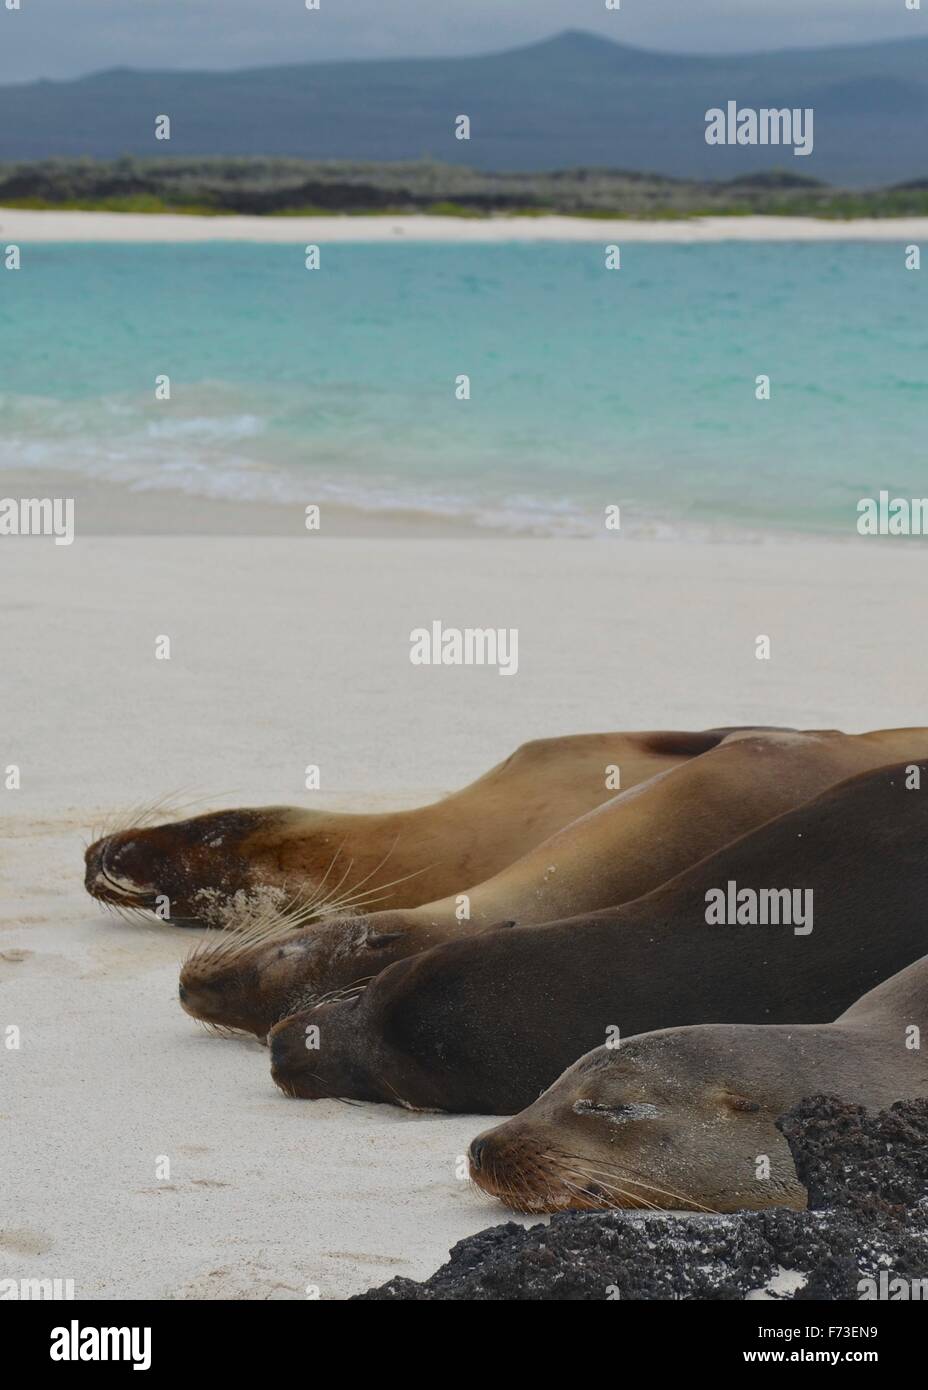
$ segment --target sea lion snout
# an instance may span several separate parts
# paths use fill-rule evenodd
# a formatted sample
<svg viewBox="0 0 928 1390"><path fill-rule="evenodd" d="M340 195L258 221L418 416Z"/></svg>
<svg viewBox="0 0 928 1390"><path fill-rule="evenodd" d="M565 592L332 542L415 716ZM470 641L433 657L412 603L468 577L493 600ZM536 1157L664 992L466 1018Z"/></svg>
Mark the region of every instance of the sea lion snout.
<svg viewBox="0 0 928 1390"><path fill-rule="evenodd" d="M112 836L103 841L101 848L102 869L107 880L120 886L125 885L127 889L143 892L151 892L151 885L148 879L150 868L150 856L146 856L144 847L131 834Z"/></svg>
<svg viewBox="0 0 928 1390"><path fill-rule="evenodd" d="M334 1094L319 1074L319 1036L311 1031L319 1025L306 1021L324 1011L324 1005L322 1009L313 1010L283 1020L272 1028L268 1036L272 1080L284 1094L292 1098L315 1100Z"/></svg>
<svg viewBox="0 0 928 1390"><path fill-rule="evenodd" d="M202 942L191 954L182 967L179 978L178 997L181 1007L189 1016L215 1029L249 1033L264 1042L268 1030L280 1015L273 1005L269 1007L259 988L257 971L252 960L234 961L224 970L211 966Z"/></svg>
<svg viewBox="0 0 928 1390"><path fill-rule="evenodd" d="M85 852L85 888L93 896L104 902L125 903L133 905L148 905L154 891L147 877L147 867L138 845L129 834L122 833L104 837L91 844Z"/></svg>
<svg viewBox="0 0 928 1390"><path fill-rule="evenodd" d="M87 891L92 895L96 895L95 891L103 882L103 847L106 840L97 840L90 845L85 852L85 871L84 884Z"/></svg>
<svg viewBox="0 0 928 1390"><path fill-rule="evenodd" d="M555 1195L549 1163L547 1132L528 1128L518 1116L479 1134L471 1143L468 1150L470 1178L487 1195L503 1201L513 1209L524 1212L554 1211L575 1204L576 1188L573 1193L565 1188Z"/></svg>
<svg viewBox="0 0 928 1390"><path fill-rule="evenodd" d="M288 1027L290 1020L285 1020L279 1024L275 1025L268 1036L268 1043L270 1051L272 1074L278 1083L278 1076L287 1074L292 1066L294 1046L293 1039L293 1029Z"/></svg>
<svg viewBox="0 0 928 1390"><path fill-rule="evenodd" d="M470 1167L472 1173L479 1172L482 1166L483 1157L486 1151L487 1143L483 1137L479 1136L471 1143L468 1153Z"/></svg>
<svg viewBox="0 0 928 1390"><path fill-rule="evenodd" d="M85 886L90 895L107 904L157 910L162 919L181 925L224 925L220 918L238 892L249 892L253 886L252 864L245 849L258 828L273 817L273 813L237 811L212 813L189 819L152 826L132 826L97 839L85 852Z"/></svg>
<svg viewBox="0 0 928 1390"><path fill-rule="evenodd" d="M515 1157L519 1146L518 1141L513 1142L509 1126L497 1126L478 1134L467 1149L471 1178L480 1185L489 1184L495 1188L494 1178L498 1167L505 1168Z"/></svg>
<svg viewBox="0 0 928 1390"><path fill-rule="evenodd" d="M796 1061L795 1029L752 1026L699 1025L658 1031L627 1039L620 1049L601 1047L581 1058L527 1109L478 1136L471 1148L471 1177L480 1188L516 1211L537 1212L571 1209L636 1208L724 1211L779 1205L802 1208L806 1202L787 1144L775 1124L776 1116L816 1087ZM806 1054L812 1055L814 1026L807 1026ZM755 1076L754 1093L741 1078Z"/></svg>
<svg viewBox="0 0 928 1390"><path fill-rule="evenodd" d="M356 1045L359 1030L357 1016L363 996L319 1004L284 1019L272 1028L268 1036L272 1079L285 1094L294 1098L316 1100L350 1095L373 1101L389 1100L402 1104L402 1098L371 1075L368 1057L358 1053Z"/></svg>

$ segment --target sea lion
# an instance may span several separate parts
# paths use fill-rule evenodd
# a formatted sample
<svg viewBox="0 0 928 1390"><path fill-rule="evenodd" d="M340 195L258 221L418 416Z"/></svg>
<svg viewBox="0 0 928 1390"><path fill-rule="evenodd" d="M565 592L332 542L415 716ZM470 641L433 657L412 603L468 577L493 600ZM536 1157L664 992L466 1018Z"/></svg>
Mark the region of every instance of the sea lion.
<svg viewBox="0 0 928 1390"><path fill-rule="evenodd" d="M928 955L864 995L832 1023L817 1025L710 1025L665 1029L630 1038L616 1048L600 1047L575 1063L537 1100L519 1115L477 1136L469 1148L471 1176L480 1187L516 1211L533 1212L619 1207L729 1211L777 1206L806 1207L806 1197L777 1118L807 1096L825 1093L871 1109L928 1095L928 1049L919 1044L928 1033Z"/></svg>
<svg viewBox="0 0 928 1390"><path fill-rule="evenodd" d="M637 901L583 917L537 926L490 930L473 939L448 942L389 967L353 1000L325 1002L278 1024L269 1035L274 1081L290 1094L310 1098L334 1096L461 1112L511 1114L532 1103L576 1057L609 1040L665 1027L704 1023L813 1023L831 1020L861 994L924 953L928 940L924 906L928 895L928 759L907 765L860 774L731 843ZM791 925L708 925L709 902L732 882L740 888L812 890L813 929ZM918 777L926 790L909 789Z"/></svg>
<svg viewBox="0 0 928 1390"><path fill-rule="evenodd" d="M849 736L834 732L733 732L710 750L623 793L559 831L487 881L466 891L469 916L461 917L459 896L401 911L380 911L299 932L286 930L299 922L285 916L233 941L217 941L197 950L181 972L181 1000L185 1010L203 1021L264 1036L274 1022L338 991L353 991L394 962L447 941L472 937L482 929L508 920L524 927L630 902L753 827L802 802L857 771L905 756L928 756L928 730L917 729Z"/></svg>
<svg viewBox="0 0 928 1390"><path fill-rule="evenodd" d="M281 807L221 811L156 826L132 826L93 841L86 853L85 886L92 896L111 906L152 910L166 902L169 920L181 926L223 926L231 904L260 900L313 902L318 912L360 910L388 901L392 906L411 907L448 895L490 876L567 823L617 795L606 769L618 766L622 787L631 787L719 745L729 729L700 732L674 731L579 735L531 741L469 786L430 805L410 810L370 814L337 813Z"/></svg>

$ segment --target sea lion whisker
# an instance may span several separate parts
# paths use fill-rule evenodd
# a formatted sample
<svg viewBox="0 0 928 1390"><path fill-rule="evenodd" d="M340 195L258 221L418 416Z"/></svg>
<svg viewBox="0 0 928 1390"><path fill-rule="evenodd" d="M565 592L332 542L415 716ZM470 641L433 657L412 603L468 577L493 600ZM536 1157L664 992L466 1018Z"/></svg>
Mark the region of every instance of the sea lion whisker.
<svg viewBox="0 0 928 1390"><path fill-rule="evenodd" d="M626 1191L621 1184L615 1181L616 1174L595 1169L580 1155L569 1154L565 1151L547 1151L541 1155L542 1160L551 1164L560 1175L560 1179L566 1186L572 1186L568 1178L568 1173L580 1180L589 1179L590 1185L596 1187L599 1193L617 1193L621 1196L639 1203L648 1209L658 1210L646 1197ZM588 1189L580 1193L588 1199L594 1195ZM602 1177L609 1177L611 1181L603 1182Z"/></svg>
<svg viewBox="0 0 928 1390"><path fill-rule="evenodd" d="M382 901L393 894L387 894L384 890L392 888L424 873L430 872L435 866L430 864L370 890L366 893L358 894L354 893L347 895L335 902L327 902L320 911L324 911L327 915L331 915L334 911L343 909L347 906L352 906L362 902L368 906L375 901Z"/></svg>
<svg viewBox="0 0 928 1390"><path fill-rule="evenodd" d="M394 895L386 891L419 875L430 871L433 865L427 865L406 875L360 894L351 893L337 899L331 899L314 908L310 920L329 921L340 916L365 916L374 904L386 901Z"/></svg>
<svg viewBox="0 0 928 1390"><path fill-rule="evenodd" d="M428 869L419 870L366 893L337 896L338 889L350 871L351 860L339 882L321 902L318 892L302 900L296 894L283 904L267 904L253 917L241 924L234 924L216 932L212 932L195 946L187 960L231 963L260 946L293 934L317 921L363 903L369 905L387 896L383 891Z"/></svg>
<svg viewBox="0 0 928 1390"><path fill-rule="evenodd" d="M686 1203L691 1210L699 1210L707 1214L718 1214L716 1209L703 1205L686 1193L665 1189L648 1179L635 1178L623 1169L601 1168L595 1166L580 1154L565 1154L565 1157L582 1165L585 1172L592 1177L619 1178L622 1182L645 1188L648 1191Z"/></svg>
<svg viewBox="0 0 928 1390"><path fill-rule="evenodd" d="M338 861L347 842L347 836L329 860L329 865L308 898L307 905L316 905L326 898L325 885L328 878ZM338 892L345 880L344 873L333 890L329 890L329 898L333 892ZM346 873L350 872L352 860L347 868Z"/></svg>
<svg viewBox="0 0 928 1390"><path fill-rule="evenodd" d="M669 1197L684 1204L690 1210L698 1210L706 1214L719 1214L716 1209L699 1202L689 1194L661 1187L650 1180L635 1178L623 1170L620 1175L622 1181L636 1187L641 1187L647 1191L660 1196ZM589 1169L591 1175L610 1176L606 1170Z"/></svg>
<svg viewBox="0 0 928 1390"><path fill-rule="evenodd" d="M142 803L134 821L124 827L127 830L135 828L141 829L153 823L161 824L187 818L204 805L233 796L234 792L227 792L222 794L192 795L193 788L189 786L181 786L147 803Z"/></svg>
<svg viewBox="0 0 928 1390"><path fill-rule="evenodd" d="M679 1192L661 1187L648 1180L644 1180L633 1177L623 1172L622 1180L636 1187L642 1187L647 1191L660 1196L669 1197L684 1204L685 1209L713 1215L719 1215L718 1209L704 1204L685 1192Z"/></svg>
<svg viewBox="0 0 928 1390"><path fill-rule="evenodd" d="M371 869L367 875L354 885L355 889L361 888L366 883L378 872L388 860L394 851L399 841L399 834L397 834L390 848L379 863Z"/></svg>
<svg viewBox="0 0 928 1390"><path fill-rule="evenodd" d="M278 904L263 904L253 917L222 929L209 929L187 957L187 962L210 960L231 962L264 943L294 933L303 923L303 906L297 906L299 900L295 895L282 906Z"/></svg>
<svg viewBox="0 0 928 1390"><path fill-rule="evenodd" d="M142 909L129 904L123 905L123 913L125 920L137 930L140 927L148 927L152 926L152 918Z"/></svg>
<svg viewBox="0 0 928 1390"><path fill-rule="evenodd" d="M275 1083L282 1092L290 1098L300 1098L297 1091L295 1083L276 1074L274 1078ZM318 1082L323 1086L326 1084L321 1076L317 1073L310 1072L306 1074ZM342 1099L341 1097L331 1096L327 1096L326 1099Z"/></svg>
<svg viewBox="0 0 928 1390"><path fill-rule="evenodd" d="M341 878L331 891L322 901L318 911L324 910L328 902L332 901L339 893L353 866L354 860L353 858L348 861L347 866Z"/></svg>
<svg viewBox="0 0 928 1390"><path fill-rule="evenodd" d="M93 826L91 843L135 830L141 830L155 823L159 824L180 819L188 812L214 798L203 797L181 801L188 789L180 788L150 800L133 803L127 807L115 809Z"/></svg>
<svg viewBox="0 0 928 1390"><path fill-rule="evenodd" d="M140 925L151 926L151 917L145 910L130 903L124 903L120 905L121 915L126 922L136 927Z"/></svg>
<svg viewBox="0 0 928 1390"><path fill-rule="evenodd" d="M226 929L224 949L236 957L243 948L250 948L257 943L262 943L294 934L317 920L319 910L312 901L293 899L289 905L269 905L259 916L240 927L236 925Z"/></svg>
<svg viewBox="0 0 928 1390"><path fill-rule="evenodd" d="M245 1037L249 1036L244 1030L228 1025L221 1024L200 1018L195 1018L195 1022L199 1025L210 1035L225 1039L237 1037Z"/></svg>
<svg viewBox="0 0 928 1390"><path fill-rule="evenodd" d="M384 884L380 884L362 893L357 891L383 866L392 850L376 866L348 891L339 896L339 892L354 861L350 861L348 868L342 878L321 903L313 903L314 915L321 917L330 917L350 907L356 907L362 904L368 907L374 902L384 901L390 895L385 891L432 870L436 866L429 864L421 867ZM398 836L393 847L398 843Z"/></svg>
<svg viewBox="0 0 928 1390"><path fill-rule="evenodd" d="M660 1209L644 1195L629 1191L616 1182L605 1182L591 1173L586 1173L581 1169L577 1169L574 1174L579 1179L589 1178L591 1187L595 1187L596 1192L580 1190L579 1194L589 1199L597 1199L603 1195L609 1200L615 1195L625 1199L626 1203L633 1208L655 1211ZM622 1209L623 1203L609 1201L612 1209ZM562 1180L568 1186L572 1186L565 1176Z"/></svg>
<svg viewBox="0 0 928 1390"><path fill-rule="evenodd" d="M289 923L292 919L295 910L292 899L282 906L276 905L272 908L268 903L259 903L251 913L237 921L233 921L223 928L217 937L212 938L212 948L218 953L235 953L243 944L255 939L261 939L273 923L284 921Z"/></svg>
<svg viewBox="0 0 928 1390"><path fill-rule="evenodd" d="M625 1199L632 1205L656 1212L659 1208L643 1194L629 1190L614 1180L608 1181L602 1176L592 1172L587 1172L578 1168L575 1175L582 1180L588 1179L591 1187L596 1189L596 1193L587 1192L587 1197L602 1194L608 1198L615 1194Z"/></svg>
<svg viewBox="0 0 928 1390"><path fill-rule="evenodd" d="M308 900L309 903L314 904L323 896L325 883L328 879L329 875L344 847L346 840L343 840L341 844L332 857L323 877L315 887Z"/></svg>
<svg viewBox="0 0 928 1390"><path fill-rule="evenodd" d="M512 1210L532 1214L544 1209L546 1203L550 1205L564 1205L557 1202L557 1195L548 1184L540 1198L532 1192L524 1165L518 1164L510 1170L507 1177L501 1178L495 1162L492 1162L487 1174L499 1199Z"/></svg>
<svg viewBox="0 0 928 1390"><path fill-rule="evenodd" d="M563 1179L564 1186L588 1202L592 1200L603 1203L607 1210L637 1210L658 1211L656 1207L638 1194L626 1191L615 1185L604 1184L597 1182L592 1185L596 1188L595 1192L572 1183L568 1179Z"/></svg>
<svg viewBox="0 0 928 1390"><path fill-rule="evenodd" d="M159 798L133 803L121 810L117 809L105 824L104 833L106 838L133 828L141 828L148 823L166 807L172 798L173 793L166 793Z"/></svg>
<svg viewBox="0 0 928 1390"><path fill-rule="evenodd" d="M355 997L361 994L374 975L368 975L343 986L335 988L328 992L313 998L313 1007L330 1002L342 1002L350 997Z"/></svg>
<svg viewBox="0 0 928 1390"><path fill-rule="evenodd" d="M351 887L351 893L338 902L340 906L364 900L374 893L384 896L383 890L391 888L430 871L435 867L435 863L424 865L419 868L386 883L377 885L366 894L362 894L358 892L371 878L381 870L392 854L400 840L398 834L389 851L365 876ZM330 910L328 903L325 910Z"/></svg>
<svg viewBox="0 0 928 1390"><path fill-rule="evenodd" d="M400 1095L387 1076L383 1075L380 1078L393 1094L398 1105L405 1109L409 1108L406 1101Z"/></svg>

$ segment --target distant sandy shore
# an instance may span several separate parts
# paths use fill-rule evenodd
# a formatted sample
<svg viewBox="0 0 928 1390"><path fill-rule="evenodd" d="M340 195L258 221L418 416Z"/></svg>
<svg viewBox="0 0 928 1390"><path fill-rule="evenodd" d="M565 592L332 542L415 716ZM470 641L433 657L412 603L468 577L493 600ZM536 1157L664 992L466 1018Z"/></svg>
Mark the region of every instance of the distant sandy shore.
<svg viewBox="0 0 928 1390"><path fill-rule="evenodd" d="M928 218L832 220L796 217L746 216L713 217L674 221L612 220L567 216L463 218L424 215L291 217L213 216L32 210L0 208L0 238L20 242L181 242L234 241L277 243L372 242L446 242L563 241L567 242L638 241L673 244L731 241L907 241L928 238Z"/></svg>

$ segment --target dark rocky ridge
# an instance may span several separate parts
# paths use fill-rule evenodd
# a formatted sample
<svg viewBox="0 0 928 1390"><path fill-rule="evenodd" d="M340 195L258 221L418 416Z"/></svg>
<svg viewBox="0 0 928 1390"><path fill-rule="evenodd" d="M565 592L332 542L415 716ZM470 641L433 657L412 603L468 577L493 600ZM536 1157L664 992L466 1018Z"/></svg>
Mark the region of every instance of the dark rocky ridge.
<svg viewBox="0 0 928 1390"><path fill-rule="evenodd" d="M714 179L684 179L619 168L572 167L547 171L498 173L425 158L407 162L315 161L292 158L183 157L174 155L101 161L76 158L0 164L0 205L51 209L68 208L147 212L170 211L275 216L300 214L388 214L441 213L463 217L552 213L588 217L678 218L699 215L798 215L831 218L928 215L928 180L915 180L903 185L859 188L835 187L791 165Z"/></svg>
<svg viewBox="0 0 928 1390"><path fill-rule="evenodd" d="M811 1097L779 1120L810 1198L810 1209L801 1213L784 1209L719 1216L675 1217L641 1213L565 1213L528 1229L511 1222L488 1229L453 1246L449 1261L424 1283L398 1278L356 1297L362 1300L529 1300L680 1299L743 1300L748 1294L805 1299L858 1300L858 1283L863 1277L928 1278L928 1099L899 1103L876 1115L832 1097Z"/></svg>

